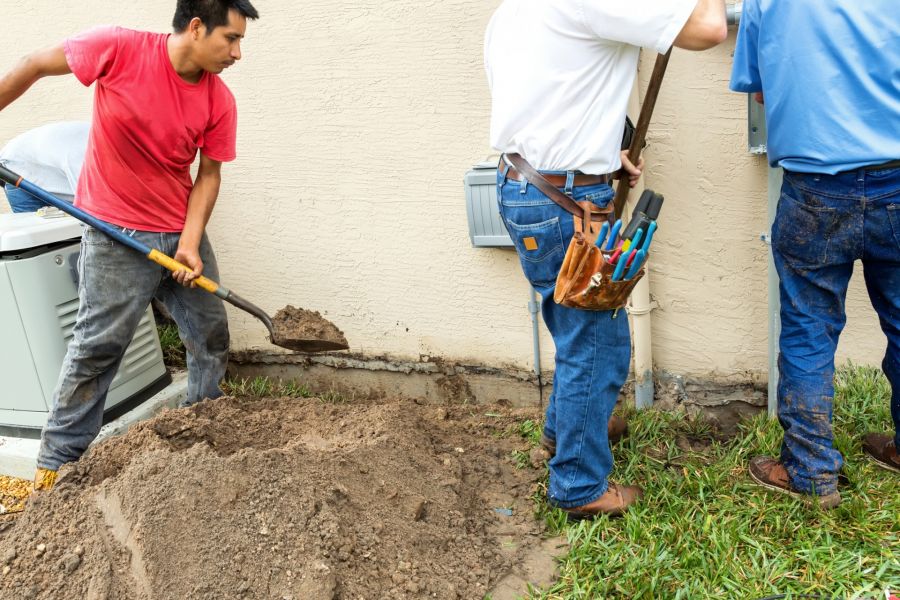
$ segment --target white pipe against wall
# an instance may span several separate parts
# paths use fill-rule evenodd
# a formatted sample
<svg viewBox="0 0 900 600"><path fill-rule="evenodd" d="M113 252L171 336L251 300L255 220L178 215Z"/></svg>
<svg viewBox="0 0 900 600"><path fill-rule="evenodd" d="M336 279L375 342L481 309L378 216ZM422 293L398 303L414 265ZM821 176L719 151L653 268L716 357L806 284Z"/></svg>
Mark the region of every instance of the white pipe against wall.
<svg viewBox="0 0 900 600"><path fill-rule="evenodd" d="M652 350L650 285L649 280L649 257L648 257L645 276L637 285L633 291L629 301L628 312L632 319L634 346L635 405L638 410L651 407L654 401L654 388ZM742 1L726 6L728 25L735 26L739 24L742 12ZM629 114L638 115L640 110L637 82L629 104ZM632 191L629 198L639 198L644 188L644 176Z"/></svg>
<svg viewBox="0 0 900 600"><path fill-rule="evenodd" d="M738 2L726 6L726 16L728 24L733 26L739 24L741 18L742 12L742 8L743 2Z"/></svg>
<svg viewBox="0 0 900 600"><path fill-rule="evenodd" d="M632 294L628 311L632 318L634 334L635 403L637 409L650 408L654 401L654 388L651 334L651 308L649 288L649 269L646 275L636 286Z"/></svg>
<svg viewBox="0 0 900 600"><path fill-rule="evenodd" d="M768 350L769 366L768 389L768 413L770 417L776 417L778 404L777 391L779 376L778 362L779 354L780 320L780 303L779 278L774 265L771 248L771 227L776 214L783 174L781 169L769 168L768 175L768 199L767 203L769 231L761 236L768 247L768 307L769 311L768 328ZM736 26L740 23L743 2L737 2L726 7L729 26Z"/></svg>
<svg viewBox="0 0 900 600"><path fill-rule="evenodd" d="M533 287L529 286L529 300L528 307L531 314L533 335L533 351L534 371L537 378L539 390L539 406L543 407L543 390L541 360L539 322L538 314L540 313L541 303L541 297Z"/></svg>
<svg viewBox="0 0 900 600"><path fill-rule="evenodd" d="M632 292L627 310L632 322L634 350L635 394L635 405L638 410L651 407L654 401L654 388L651 333L651 310L649 276L649 257L645 264L646 274ZM633 204L632 199L639 198L644 189L645 172L629 196L630 202L622 216L630 216ZM636 78L634 89L629 102L629 113L636 116L640 113L638 82Z"/></svg>

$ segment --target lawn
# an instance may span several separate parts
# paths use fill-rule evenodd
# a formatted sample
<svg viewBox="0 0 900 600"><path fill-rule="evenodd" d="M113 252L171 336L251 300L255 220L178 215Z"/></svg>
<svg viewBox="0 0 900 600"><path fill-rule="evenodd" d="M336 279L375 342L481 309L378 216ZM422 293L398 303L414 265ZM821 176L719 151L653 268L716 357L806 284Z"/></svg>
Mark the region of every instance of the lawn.
<svg viewBox="0 0 900 600"><path fill-rule="evenodd" d="M701 421L676 412L646 411L628 414L632 434L614 449L616 464L612 480L642 484L647 494L639 507L620 519L603 518L569 525L561 512L548 507L540 493L536 498L538 514L548 522L550 532L567 536L571 548L560 564L560 580L550 589L533 591L532 599L621 598L673 599L852 598L885 598L885 590L900 591L900 475L877 467L862 453L860 438L867 431L893 431L889 410L890 387L879 370L850 365L840 370L836 378L835 443L845 458L844 474L848 480L840 489L844 501L836 510L825 512L802 501L752 486L747 474L748 459L759 453L778 455L782 431L777 422L762 415L743 424L738 436L724 440ZM538 428L527 426L522 428L536 444Z"/></svg>

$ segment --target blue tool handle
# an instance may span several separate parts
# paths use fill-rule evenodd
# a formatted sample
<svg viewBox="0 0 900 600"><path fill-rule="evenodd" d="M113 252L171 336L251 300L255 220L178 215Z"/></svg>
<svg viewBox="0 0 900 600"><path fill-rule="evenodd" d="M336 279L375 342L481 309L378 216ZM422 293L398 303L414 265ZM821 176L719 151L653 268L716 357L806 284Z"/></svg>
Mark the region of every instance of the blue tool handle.
<svg viewBox="0 0 900 600"><path fill-rule="evenodd" d="M628 272L625 277L626 280L630 280L632 278L637 274L641 267L645 259L646 254L644 250L642 249L637 251Z"/></svg>
<svg viewBox="0 0 900 600"><path fill-rule="evenodd" d="M621 280L623 273L625 269L625 265L627 261L624 254L623 254L616 263L616 267L614 272L611 278L612 281L617 281Z"/></svg>
<svg viewBox="0 0 900 600"><path fill-rule="evenodd" d="M152 249L145 244L123 233L119 230L98 219L69 203L64 201L18 175L4 166L0 165L0 180L23 190L96 229L104 233L119 242L145 255L149 255Z"/></svg>
<svg viewBox="0 0 900 600"><path fill-rule="evenodd" d="M614 224L607 243L605 250L610 251L614 247L615 241L622 226L622 222L619 218Z"/></svg>
<svg viewBox="0 0 900 600"><path fill-rule="evenodd" d="M652 221L648 227L647 236L645 240L641 249L648 253L649 247L652 240L654 234L657 229L657 221Z"/></svg>
<svg viewBox="0 0 900 600"><path fill-rule="evenodd" d="M628 248L630 250L635 250L639 248L641 240L643 236L643 229L638 229L635 233Z"/></svg>
<svg viewBox="0 0 900 600"><path fill-rule="evenodd" d="M609 224L607 220L602 224L600 232L598 236L596 244L599 248L603 249L603 244L606 238L607 234L609 230Z"/></svg>

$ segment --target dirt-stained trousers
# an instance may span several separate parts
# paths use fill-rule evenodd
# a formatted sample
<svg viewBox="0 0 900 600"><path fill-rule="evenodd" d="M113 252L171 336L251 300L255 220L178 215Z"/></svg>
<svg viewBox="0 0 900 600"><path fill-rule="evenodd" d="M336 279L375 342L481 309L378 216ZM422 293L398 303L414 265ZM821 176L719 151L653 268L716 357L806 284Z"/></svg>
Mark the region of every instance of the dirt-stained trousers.
<svg viewBox="0 0 900 600"><path fill-rule="evenodd" d="M773 256L780 279L781 319L778 396L778 416L784 431L781 459L795 489L821 495L835 492L843 457L833 445L832 420L834 362L838 339L846 321L845 299L855 260L861 261L868 294L888 342L882 366L893 390L890 409L895 430L895 441L900 448L900 168L888 169L863 169L831 175L786 172L772 233Z"/></svg>
<svg viewBox="0 0 900 600"><path fill-rule="evenodd" d="M83 233L78 264L79 281L78 290L80 303L73 335L64 360L47 423L43 429L37 465L41 468L55 470L65 463L78 460L98 434L101 427L107 392L136 329L152 298L160 298L176 322L187 352L188 386L186 405L222 395L219 384L225 373L229 343L229 335L225 310L221 299L198 288L184 287L173 280L167 270L95 229L86 227ZM177 249L181 233L159 233L118 228L127 234L171 256ZM206 276L218 280L218 266L208 238L204 235L199 249Z"/></svg>

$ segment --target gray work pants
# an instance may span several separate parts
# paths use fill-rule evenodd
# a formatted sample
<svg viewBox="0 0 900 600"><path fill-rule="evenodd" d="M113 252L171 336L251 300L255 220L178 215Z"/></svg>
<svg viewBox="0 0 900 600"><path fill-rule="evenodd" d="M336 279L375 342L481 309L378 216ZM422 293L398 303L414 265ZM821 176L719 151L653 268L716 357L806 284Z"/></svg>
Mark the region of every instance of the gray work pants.
<svg viewBox="0 0 900 600"><path fill-rule="evenodd" d="M37 467L56 470L64 463L78 460L98 434L101 427L107 392L137 327L152 298L159 298L171 313L186 347L189 376L186 405L223 395L218 385L225 373L229 341L226 313L221 299L201 289L183 287L173 280L167 271L132 249L124 246L93 228L84 228L78 265L80 304L73 338L68 347L47 423L43 429ZM177 249L180 233L163 233L118 229L172 257ZM218 280L218 268L211 245L204 234L199 253L204 264L203 275Z"/></svg>

